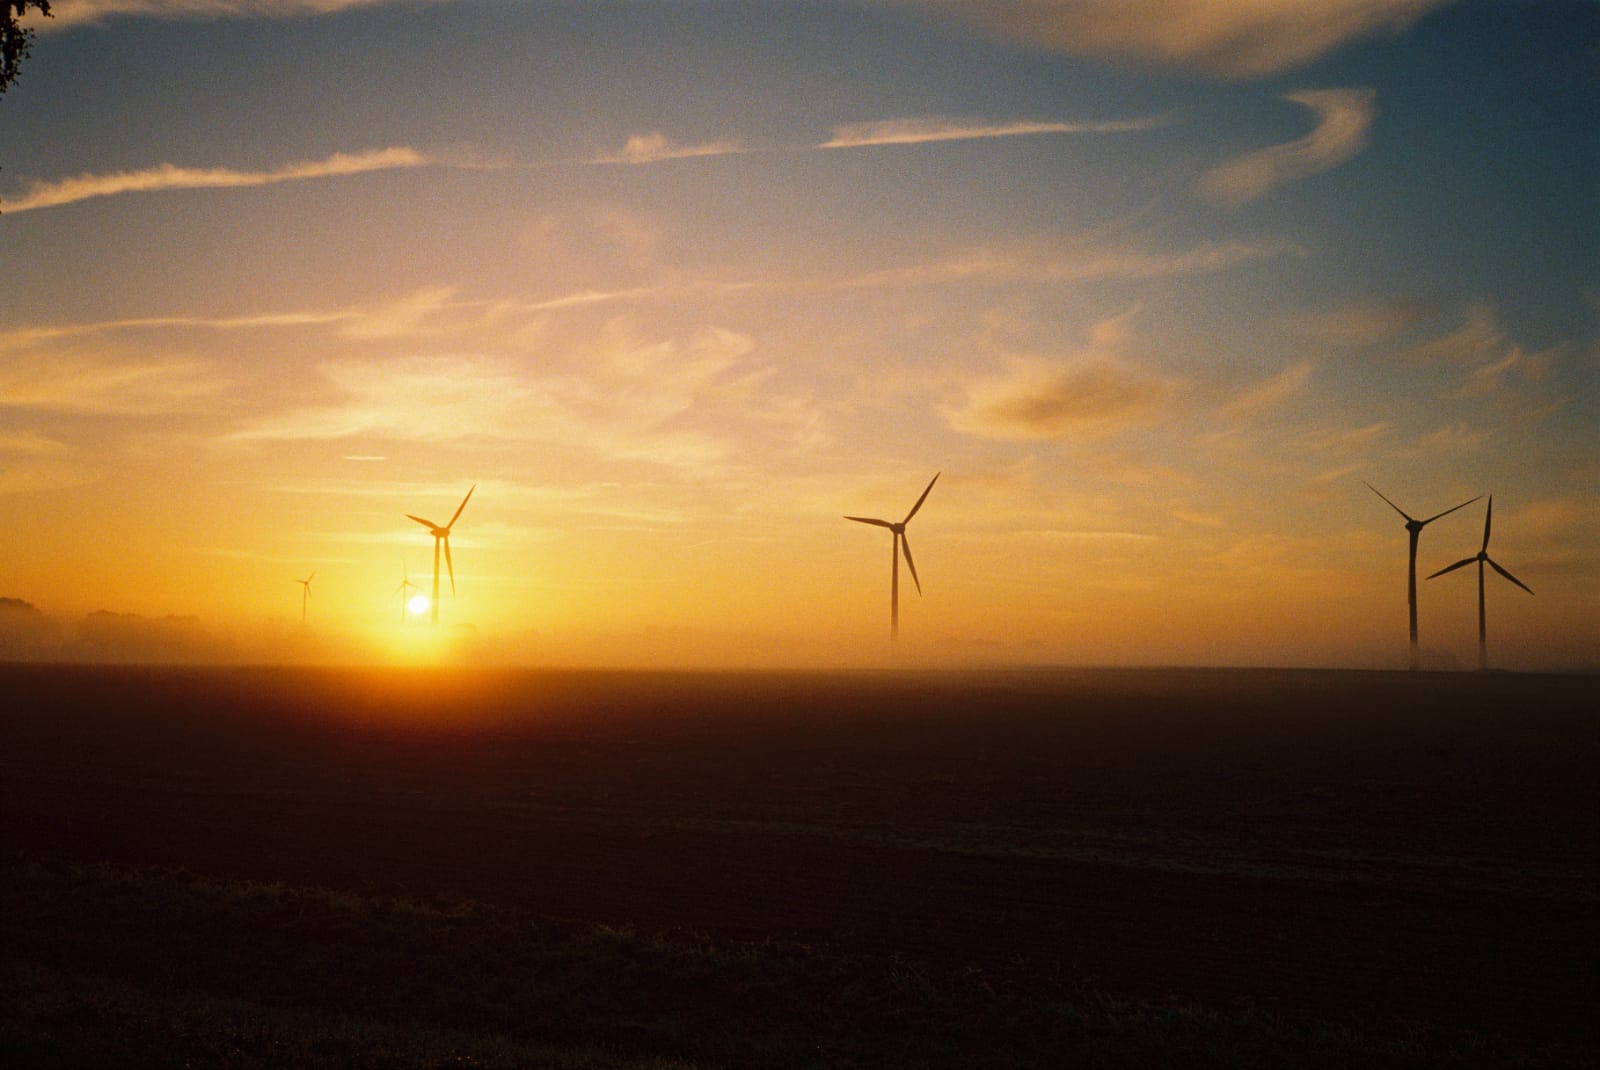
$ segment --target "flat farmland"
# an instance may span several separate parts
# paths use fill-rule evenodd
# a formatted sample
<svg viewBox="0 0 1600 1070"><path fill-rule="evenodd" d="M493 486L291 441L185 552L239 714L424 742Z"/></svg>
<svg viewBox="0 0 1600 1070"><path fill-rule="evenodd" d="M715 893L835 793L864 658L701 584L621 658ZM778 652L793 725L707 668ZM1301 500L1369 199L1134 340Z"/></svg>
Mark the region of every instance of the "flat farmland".
<svg viewBox="0 0 1600 1070"><path fill-rule="evenodd" d="M259 1009L428 1026L416 1064L447 1063L457 1030L525 1045L506 1064L585 1065L573 1052L598 1052L596 1065L1051 1065L1074 1055L1110 1065L1181 1056L1196 1064L1269 1064L1320 1046L1337 1062L1592 1062L1600 984L1600 680L1588 677L1251 670L1051 670L848 673L461 672L0 666L0 830L8 871L4 934L10 991L28 1006L1 1035L35 1058L68 1044L56 1018L90 1020L111 1051L128 1017L82 1008L129 1000ZM565 979L561 1005L460 1008L403 972L472 962L471 946L495 976L453 985L515 988L517 976ZM238 1043L216 1064L269 1066L291 1049ZM533 930L592 942L507 952ZM404 1065L333 1045L328 1063ZM376 989L421 985L402 1010ZM403 903L414 927L377 940L393 918ZM314 949L321 972L288 983ZM276 1045L301 1026L271 1018ZM152 1027L158 1055L177 1027ZM116 997L80 994L107 983Z"/></svg>

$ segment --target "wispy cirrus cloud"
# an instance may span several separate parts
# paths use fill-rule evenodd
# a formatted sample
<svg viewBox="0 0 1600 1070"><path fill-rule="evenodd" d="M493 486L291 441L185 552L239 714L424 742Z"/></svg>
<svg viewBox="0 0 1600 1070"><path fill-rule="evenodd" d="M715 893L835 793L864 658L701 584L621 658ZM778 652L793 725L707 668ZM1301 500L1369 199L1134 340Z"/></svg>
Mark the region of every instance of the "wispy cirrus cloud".
<svg viewBox="0 0 1600 1070"><path fill-rule="evenodd" d="M844 281L850 286L925 285L971 281L1018 281L1063 282L1115 279L1132 280L1204 275L1227 271L1283 256L1305 256L1303 247L1284 241L1268 239L1251 242L1206 242L1181 250L1160 250L1094 245L1047 246L1023 243L968 249L938 260L861 274Z"/></svg>
<svg viewBox="0 0 1600 1070"><path fill-rule="evenodd" d="M118 15L164 19L273 18L307 17L334 13L352 8L375 6L394 0L55 0L51 5L52 18L38 20L33 24L42 31L59 30L95 23ZM436 4L450 0L428 0Z"/></svg>
<svg viewBox="0 0 1600 1070"><path fill-rule="evenodd" d="M91 199L133 192L219 188L253 187L286 182L345 176L383 170L430 166L437 161L417 149L401 146L350 154L339 152L319 160L294 162L272 170L246 171L227 168L192 168L167 163L149 169L82 175L55 181L31 183L20 197L3 203L5 211L12 214L60 206Z"/></svg>
<svg viewBox="0 0 1600 1070"><path fill-rule="evenodd" d="M598 156L593 162L603 164L642 165L670 160L735 154L748 151L735 140L721 140L692 145L682 145L673 142L658 130L650 133L629 136L621 152Z"/></svg>
<svg viewBox="0 0 1600 1070"><path fill-rule="evenodd" d="M215 371L199 361L185 358L116 359L70 354L13 359L0 368L0 407L99 415L147 415L198 410L224 388Z"/></svg>
<svg viewBox="0 0 1600 1070"><path fill-rule="evenodd" d="M827 140L803 148L827 150L999 138L1070 134L1105 134L1135 132L1159 128L1170 120L1165 116L1149 116L1126 120L1087 122L1023 119L995 121L942 117L916 117L842 124L834 127ZM759 151L731 138L691 144L678 144L659 131L630 136L620 152L598 155L592 163L641 165L679 159L740 154Z"/></svg>
<svg viewBox="0 0 1600 1070"><path fill-rule="evenodd" d="M1375 93L1369 89L1326 89L1295 91L1284 97L1315 112L1318 123L1310 133L1296 140L1254 151L1217 165L1200 178L1195 191L1209 201L1236 207L1261 198L1284 183L1324 172L1354 157L1366 146L1367 134L1375 115Z"/></svg>
<svg viewBox="0 0 1600 1070"><path fill-rule="evenodd" d="M1243 79L1281 72L1305 64L1349 42L1377 33L1403 31L1424 13L1448 0L1319 0L1312 2L1245 0L885 0L961 20L996 35L1033 47L1075 54L1111 56L1155 65L1175 66L1227 79Z"/></svg>
<svg viewBox="0 0 1600 1070"><path fill-rule="evenodd" d="M830 138L816 147L823 149L836 149L891 145L906 145L950 141L1062 134L1100 134L1134 132L1158 128L1168 121L1165 117L1152 116L1129 120L1098 122L1077 122L1022 120L991 122L932 117L851 123L834 127Z"/></svg>
<svg viewBox="0 0 1600 1070"><path fill-rule="evenodd" d="M236 442L352 440L375 445L388 442L457 443L549 443L582 450L604 461L646 463L702 474L725 462L733 447L695 420L682 420L691 410L720 412L748 407L741 390L763 370L748 361L754 343L739 333L709 326L679 337L647 342L634 336L626 325L618 322L582 350L537 371L515 358L476 354L327 362L317 368L318 385L306 392L307 402L256 418L227 437Z"/></svg>
<svg viewBox="0 0 1600 1070"><path fill-rule="evenodd" d="M1287 367L1278 373L1244 388L1221 407L1220 411L1225 417L1235 420L1246 420L1262 412L1278 407L1301 392L1314 370L1310 361L1301 361Z"/></svg>

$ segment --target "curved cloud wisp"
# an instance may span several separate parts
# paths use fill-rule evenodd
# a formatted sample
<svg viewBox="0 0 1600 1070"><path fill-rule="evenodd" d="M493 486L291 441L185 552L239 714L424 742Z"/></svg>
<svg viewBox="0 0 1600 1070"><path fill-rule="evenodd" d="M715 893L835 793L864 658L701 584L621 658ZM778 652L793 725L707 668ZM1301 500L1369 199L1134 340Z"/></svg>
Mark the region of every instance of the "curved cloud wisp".
<svg viewBox="0 0 1600 1070"><path fill-rule="evenodd" d="M4 205L5 212L16 213L66 205L89 199L131 192L152 192L181 189L253 187L291 181L351 175L380 170L429 166L436 161L411 147L390 147L355 154L337 153L320 160L296 162L270 171L242 171L226 168L192 168L166 164L144 170L82 175L53 182L35 182L19 198Z"/></svg>
<svg viewBox="0 0 1600 1070"><path fill-rule="evenodd" d="M1234 207L1259 199L1284 183L1326 171L1355 157L1366 145L1368 132L1375 115L1375 93L1369 89L1299 90L1284 97L1314 111L1319 119L1316 127L1303 138L1251 152L1220 164L1201 177L1195 188L1204 199Z"/></svg>
<svg viewBox="0 0 1600 1070"><path fill-rule="evenodd" d="M1282 72L1308 63L1342 45L1380 31L1399 32L1444 0L1320 0L1269 2L1258 0L889 0L954 17L1005 38L1033 47L1068 53L1107 56L1188 69L1227 79L1244 79Z"/></svg>

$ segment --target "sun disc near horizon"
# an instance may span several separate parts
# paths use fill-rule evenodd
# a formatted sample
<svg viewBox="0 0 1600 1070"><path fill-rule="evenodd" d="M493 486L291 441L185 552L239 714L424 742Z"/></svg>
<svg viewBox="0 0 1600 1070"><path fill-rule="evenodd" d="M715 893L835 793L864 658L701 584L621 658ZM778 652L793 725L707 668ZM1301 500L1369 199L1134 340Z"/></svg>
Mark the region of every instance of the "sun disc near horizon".
<svg viewBox="0 0 1600 1070"><path fill-rule="evenodd" d="M430 600L428 596L422 594L412 595L406 604L408 612L413 615L421 615L427 613L430 607Z"/></svg>

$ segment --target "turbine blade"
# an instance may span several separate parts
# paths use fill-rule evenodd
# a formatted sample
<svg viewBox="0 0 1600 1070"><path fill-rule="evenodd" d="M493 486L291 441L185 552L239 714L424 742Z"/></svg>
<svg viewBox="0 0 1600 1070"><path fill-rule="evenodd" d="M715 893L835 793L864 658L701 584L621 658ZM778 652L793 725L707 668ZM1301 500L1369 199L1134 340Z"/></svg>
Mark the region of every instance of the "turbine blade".
<svg viewBox="0 0 1600 1070"><path fill-rule="evenodd" d="M902 523L908 523L912 517L916 514L923 504L929 493L942 472L935 475L909 512Z"/></svg>
<svg viewBox="0 0 1600 1070"><path fill-rule="evenodd" d="M1498 573L1532 595L1534 592L1505 569L1489 558L1485 557L1484 560Z"/></svg>
<svg viewBox="0 0 1600 1070"><path fill-rule="evenodd" d="M1490 536L1490 530L1492 519L1492 496L1491 494L1486 511L1486 517L1482 547L1480 552L1486 552Z"/></svg>
<svg viewBox="0 0 1600 1070"><path fill-rule="evenodd" d="M1414 518L1412 518L1369 483L1363 481L1365 485L1387 503L1400 515L1410 523Z"/></svg>
<svg viewBox="0 0 1600 1070"><path fill-rule="evenodd" d="M893 525L889 522L879 519L854 516L844 516L845 519L853 521L892 529Z"/></svg>
<svg viewBox="0 0 1600 1070"><path fill-rule="evenodd" d="M901 549L903 550L906 562L910 571L918 592L921 596L920 580L918 578L913 559L909 547L909 543L904 533L902 531L898 536L900 540Z"/></svg>
<svg viewBox="0 0 1600 1070"><path fill-rule="evenodd" d="M430 529L430 531L437 526L430 521L412 514L406 514L407 517Z"/></svg>
<svg viewBox="0 0 1600 1070"><path fill-rule="evenodd" d="M453 575L453 567L448 536L443 537L444 554L449 575L452 597L456 592Z"/></svg>
<svg viewBox="0 0 1600 1070"><path fill-rule="evenodd" d="M1480 499L1484 496L1480 495L1468 501L1437 514L1422 521L1424 525L1440 518L1443 516L1460 509Z"/></svg>
<svg viewBox="0 0 1600 1070"><path fill-rule="evenodd" d="M1455 570L1475 562L1479 559L1475 556L1461 560L1426 577L1428 580L1444 574Z"/></svg>
<svg viewBox="0 0 1600 1070"><path fill-rule="evenodd" d="M460 516L472 494L475 491L476 483L469 490L458 508L452 516L448 524L445 526L447 530L452 527L458 517Z"/></svg>

